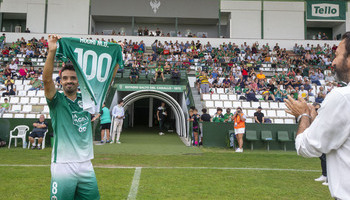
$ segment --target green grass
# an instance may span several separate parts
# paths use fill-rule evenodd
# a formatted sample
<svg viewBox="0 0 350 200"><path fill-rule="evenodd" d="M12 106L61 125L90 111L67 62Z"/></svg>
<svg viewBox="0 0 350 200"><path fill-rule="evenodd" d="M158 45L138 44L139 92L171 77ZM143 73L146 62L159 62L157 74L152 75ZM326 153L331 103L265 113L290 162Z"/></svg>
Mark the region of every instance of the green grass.
<svg viewBox="0 0 350 200"><path fill-rule="evenodd" d="M124 166L129 167L142 167L141 176L137 199L292 199L331 199L328 188L313 180L321 174L319 158L307 159L297 156L295 152L271 151L251 151L247 150L242 154L234 153L232 149L216 148L204 148L186 147L175 134L168 134L164 136L160 136L154 133L134 133L130 130L122 134L122 144L95 145L95 157L93 161L100 191L101 199L127 199L134 173L134 168L126 169L116 167ZM41 151L18 148L1 148L0 152L0 200L48 199L50 183L50 167L51 149L47 148ZM290 171L281 171L242 169L192 169L187 167L260 168L315 170L306 172ZM8 164L22 165L29 164L46 166L24 167L1 166ZM180 169L166 168L151 168L153 167L186 167Z"/></svg>

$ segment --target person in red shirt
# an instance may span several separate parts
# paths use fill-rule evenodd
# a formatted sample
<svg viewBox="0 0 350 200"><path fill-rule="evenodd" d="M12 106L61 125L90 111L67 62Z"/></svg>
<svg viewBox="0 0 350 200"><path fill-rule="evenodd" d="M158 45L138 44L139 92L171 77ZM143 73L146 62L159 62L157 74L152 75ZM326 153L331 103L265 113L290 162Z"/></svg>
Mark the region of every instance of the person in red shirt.
<svg viewBox="0 0 350 200"><path fill-rule="evenodd" d="M9 50L7 46L2 52L2 53L4 57L8 57L9 55Z"/></svg>
<svg viewBox="0 0 350 200"><path fill-rule="evenodd" d="M243 80L246 81L248 77L248 71L246 66L244 65L242 69Z"/></svg>
<svg viewBox="0 0 350 200"><path fill-rule="evenodd" d="M22 84L23 82L26 78L27 77L28 69L27 70L26 65L22 65L22 68L19 70L20 78L22 78Z"/></svg>

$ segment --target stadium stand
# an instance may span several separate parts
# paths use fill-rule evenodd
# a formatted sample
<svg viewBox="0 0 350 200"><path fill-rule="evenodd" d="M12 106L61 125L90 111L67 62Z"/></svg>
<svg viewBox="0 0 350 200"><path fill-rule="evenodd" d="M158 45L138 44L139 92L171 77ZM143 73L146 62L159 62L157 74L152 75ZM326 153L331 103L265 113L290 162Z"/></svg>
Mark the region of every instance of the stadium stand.
<svg viewBox="0 0 350 200"><path fill-rule="evenodd" d="M337 47L326 43L322 46L304 46L296 44L293 49L282 49L276 44L272 49L268 44L260 45L256 43L249 45L245 43L240 45L231 42L222 44L218 47L213 47L210 43L204 44L190 39L186 42L163 42L155 41L152 45L147 47L143 42L136 42L124 40L125 48L123 53L124 65L117 76L123 78L129 78L131 66L136 65L140 75L140 80L146 80L150 85L158 66L164 67L167 62L171 70L178 67L182 75L195 76L197 80L203 70L208 73L211 88L209 94L202 94L202 106L208 108L209 115L214 115L217 107L226 108L233 108L242 107L243 111L247 116L247 122L254 122L254 112L261 105L265 117L270 119L272 123L283 123L288 124L295 123L295 118L285 112L286 107L282 100L289 94L297 98L297 94L304 95L309 102L322 102L326 94L339 85L334 78L334 70L331 66L331 61ZM38 114L42 113L49 119L49 114L43 90L34 91L28 91L31 87L31 81L35 73L40 74L45 63L47 43L43 36L40 40L34 38L26 41L22 38L10 44L1 52L0 62L3 66L0 68L1 78L0 85L4 84L4 78L9 75L15 78L14 87L15 95L4 95L0 99L0 104L7 96L11 105L10 111L2 117L27 118L37 118ZM25 78L19 79L18 73L23 64L30 67ZM250 85L258 101L247 101L246 94ZM57 62L54 72L53 78L56 82L59 90L58 75L62 63ZM228 87L223 88L222 81L227 76L229 80ZM281 94L276 95L270 87L280 88ZM17 65L14 73L10 67L11 60ZM298 88L302 85L308 87L305 94ZM217 84L213 86L214 77L219 77ZM166 79L171 79L171 74L164 74ZM5 88L0 91L0 95L6 92ZM279 102L275 100L275 96L280 97ZM117 42L113 39L108 39L109 42ZM288 83L287 78L293 80ZM256 80L260 79L261 83Z"/></svg>

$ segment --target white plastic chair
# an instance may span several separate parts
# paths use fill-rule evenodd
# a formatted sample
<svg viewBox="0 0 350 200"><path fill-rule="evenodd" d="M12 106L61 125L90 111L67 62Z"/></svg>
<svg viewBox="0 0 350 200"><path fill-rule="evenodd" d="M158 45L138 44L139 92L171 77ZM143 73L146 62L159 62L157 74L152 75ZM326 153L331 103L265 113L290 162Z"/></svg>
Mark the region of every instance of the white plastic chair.
<svg viewBox="0 0 350 200"><path fill-rule="evenodd" d="M45 141L46 135L48 131L48 128L44 133L44 135L41 146L42 146L42 149L46 148L45 147ZM37 144L39 138L37 137L35 137L34 140L35 143L35 140ZM28 142L28 150L30 148L31 142Z"/></svg>
<svg viewBox="0 0 350 200"><path fill-rule="evenodd" d="M26 140L26 134L29 129L29 127L25 125L18 125L20 126L16 126L14 129L10 131L10 135L9 144L8 148L10 148L12 138L16 139L15 140L15 147L17 147L17 140L18 138L22 139L22 142L25 142ZM17 129L18 133L17 135L13 135L13 134Z"/></svg>

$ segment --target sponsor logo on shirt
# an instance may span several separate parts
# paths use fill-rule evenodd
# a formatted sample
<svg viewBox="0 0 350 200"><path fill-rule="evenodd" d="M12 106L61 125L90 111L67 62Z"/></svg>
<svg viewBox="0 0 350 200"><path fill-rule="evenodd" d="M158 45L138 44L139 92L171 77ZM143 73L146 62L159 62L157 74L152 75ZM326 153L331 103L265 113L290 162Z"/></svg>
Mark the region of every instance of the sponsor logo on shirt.
<svg viewBox="0 0 350 200"><path fill-rule="evenodd" d="M89 120L88 116L84 111L80 112L76 112L76 111L72 113L73 126L74 124L80 133L85 132L86 132L87 128L87 126L90 120Z"/></svg>

